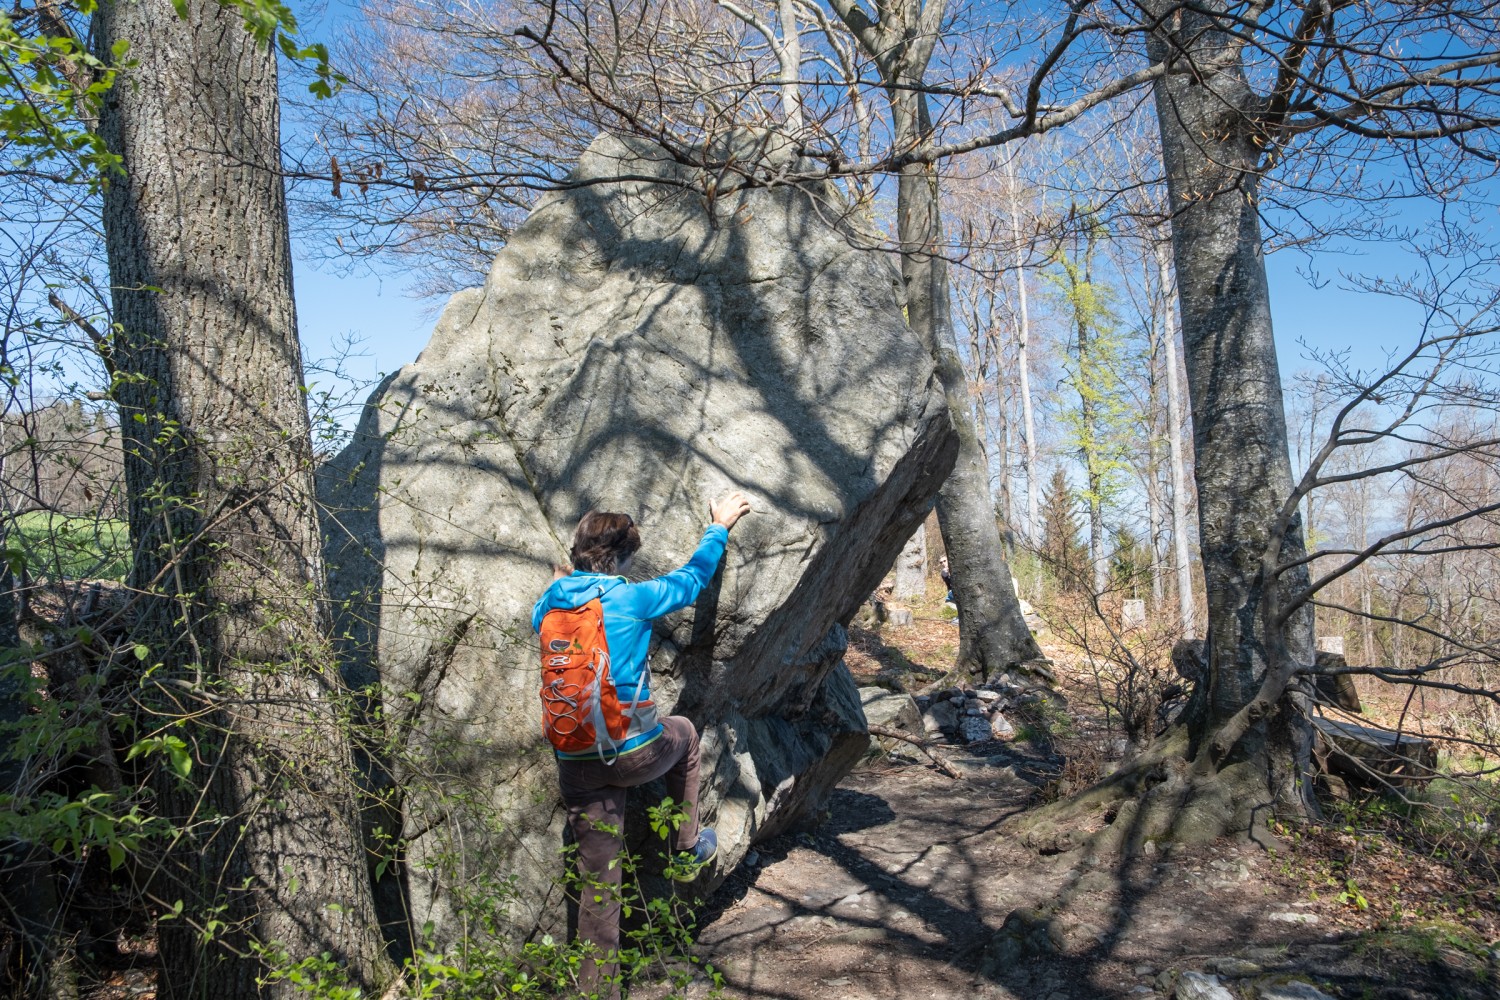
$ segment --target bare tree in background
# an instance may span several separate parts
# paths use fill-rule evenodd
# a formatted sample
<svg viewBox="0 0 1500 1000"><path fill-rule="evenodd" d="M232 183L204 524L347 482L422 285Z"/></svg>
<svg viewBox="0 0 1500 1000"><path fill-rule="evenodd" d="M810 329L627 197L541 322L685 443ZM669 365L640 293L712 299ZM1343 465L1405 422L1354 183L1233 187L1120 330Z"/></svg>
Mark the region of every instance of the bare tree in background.
<svg viewBox="0 0 1500 1000"><path fill-rule="evenodd" d="M1187 472L1187 449L1183 438L1186 425L1178 350L1179 336L1175 305L1176 295L1175 278L1170 261L1170 244L1160 230L1152 229L1152 256L1157 268L1157 280L1154 290L1160 310L1156 313L1163 363L1167 402L1166 422L1171 478L1171 531L1173 547L1173 564L1179 619L1183 637L1196 638L1196 602L1193 590L1192 561L1190 551L1190 499Z"/></svg>
<svg viewBox="0 0 1500 1000"><path fill-rule="evenodd" d="M1041 479L1037 464L1037 435L1031 384L1032 331L1027 284L1027 248L1022 236L1025 229L1021 215L1019 191L1015 171L1015 156L1005 158L1006 201L1015 247L1016 321L1016 369L1021 407L1024 464L1026 484L1026 500L1028 541L1033 545L1040 545L1039 503Z"/></svg>
<svg viewBox="0 0 1500 1000"><path fill-rule="evenodd" d="M1368 650L1361 665L1339 667L1340 672L1365 673L1406 691L1406 699L1435 697L1460 711L1451 717L1423 710L1419 717L1440 719L1433 727L1404 712L1395 724L1396 732L1449 740L1459 760L1494 748L1500 637L1493 588L1495 554L1500 545L1500 361L1500 292L1492 260L1439 262L1425 278L1385 284L1384 291L1422 305L1424 317L1418 342L1387 371L1376 373L1353 368L1337 356L1322 355L1332 404L1318 444L1288 503L1304 502L1321 491L1344 510L1343 530L1298 563L1286 558L1277 570L1283 577L1304 572L1311 578L1287 603L1304 602L1351 622ZM1376 630L1385 634L1395 662L1373 662ZM1381 513L1379 532L1373 525L1375 495L1396 500ZM1377 598L1370 576L1387 579Z"/></svg>
<svg viewBox="0 0 1500 1000"><path fill-rule="evenodd" d="M971 157L964 172L944 179L943 194L954 261L951 277L959 344L977 407L976 424L999 486L1002 517L1020 544L1035 550L1041 543L1040 498L1044 477L1038 465L1044 442L1038 430L1036 378L1045 380L1050 348L1043 324L1037 323L1028 284L1046 264L1046 248L1054 241L1040 186L1027 174L1017 175L1016 160L1024 155L1028 166L1042 172L1051 168L1060 151L1019 145L993 157Z"/></svg>
<svg viewBox="0 0 1500 1000"><path fill-rule="evenodd" d="M960 619L959 666L985 678L1042 657L1020 611L995 517L987 464L976 433L953 326L938 173L933 165L916 161L899 172L897 202L898 242L908 299L908 322L932 351L960 440L959 460L939 495L937 509ZM879 6L874 21L852 0L832 0L832 5L877 68L888 95L894 146L916 151L933 141L933 124L926 96L921 90L928 63L939 38L945 11L945 0L908 0Z"/></svg>

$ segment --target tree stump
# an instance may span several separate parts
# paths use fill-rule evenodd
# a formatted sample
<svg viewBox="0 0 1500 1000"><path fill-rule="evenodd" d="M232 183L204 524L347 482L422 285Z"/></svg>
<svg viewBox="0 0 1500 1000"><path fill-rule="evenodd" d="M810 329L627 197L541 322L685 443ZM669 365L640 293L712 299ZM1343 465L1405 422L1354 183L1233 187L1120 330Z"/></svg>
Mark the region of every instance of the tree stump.
<svg viewBox="0 0 1500 1000"><path fill-rule="evenodd" d="M1314 753L1322 770L1341 775L1354 785L1370 789L1398 788L1423 783L1435 774L1437 763L1437 748L1432 741L1406 733L1397 733L1333 719L1319 718L1314 720L1319 738Z"/></svg>

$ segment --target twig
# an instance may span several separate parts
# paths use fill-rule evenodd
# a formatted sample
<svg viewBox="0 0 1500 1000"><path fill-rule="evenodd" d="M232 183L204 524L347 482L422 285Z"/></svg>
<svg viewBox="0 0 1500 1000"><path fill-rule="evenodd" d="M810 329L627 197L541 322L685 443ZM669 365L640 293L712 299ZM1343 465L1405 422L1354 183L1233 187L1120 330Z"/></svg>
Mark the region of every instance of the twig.
<svg viewBox="0 0 1500 1000"><path fill-rule="evenodd" d="M112 377L116 374L113 353L113 347L109 339L96 328L90 321L67 304L56 292L52 291L48 295L48 301L61 315L66 321L76 326L85 333L93 344L107 371ZM95 395L90 393L90 399Z"/></svg>
<svg viewBox="0 0 1500 1000"><path fill-rule="evenodd" d="M872 735L904 742L920 748L939 770L951 778L958 779L962 777L962 773L950 763L935 753L927 741L884 726L867 725L868 732Z"/></svg>

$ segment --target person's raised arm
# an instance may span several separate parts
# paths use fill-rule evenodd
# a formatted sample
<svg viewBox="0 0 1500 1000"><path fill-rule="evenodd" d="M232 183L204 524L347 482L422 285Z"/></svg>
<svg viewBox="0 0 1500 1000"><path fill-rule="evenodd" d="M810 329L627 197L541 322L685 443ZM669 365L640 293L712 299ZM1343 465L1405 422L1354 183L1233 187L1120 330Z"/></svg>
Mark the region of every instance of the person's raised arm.
<svg viewBox="0 0 1500 1000"><path fill-rule="evenodd" d="M660 577L632 586L630 590L631 615L643 620L653 619L691 605L711 579L724 553L730 529L746 514L752 510L748 497L740 491L732 492L710 503L711 522L692 556L684 566Z"/></svg>

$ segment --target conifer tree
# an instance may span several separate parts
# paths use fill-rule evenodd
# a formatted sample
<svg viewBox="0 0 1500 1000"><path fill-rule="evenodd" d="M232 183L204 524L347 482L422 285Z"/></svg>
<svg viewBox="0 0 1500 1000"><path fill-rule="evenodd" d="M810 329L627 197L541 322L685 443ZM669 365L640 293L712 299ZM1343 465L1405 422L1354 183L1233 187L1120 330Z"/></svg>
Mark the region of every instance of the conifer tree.
<svg viewBox="0 0 1500 1000"><path fill-rule="evenodd" d="M1150 591L1152 576L1152 554L1134 532L1124 525L1116 526L1113 537L1113 549L1110 559L1110 591L1126 598L1141 598Z"/></svg>
<svg viewBox="0 0 1500 1000"><path fill-rule="evenodd" d="M1060 466L1055 468L1049 482L1043 489L1041 511L1042 530L1041 555L1044 563L1063 592L1073 592L1083 588L1088 578L1089 558L1087 548L1079 537L1079 528L1075 517L1078 501L1062 470Z"/></svg>

